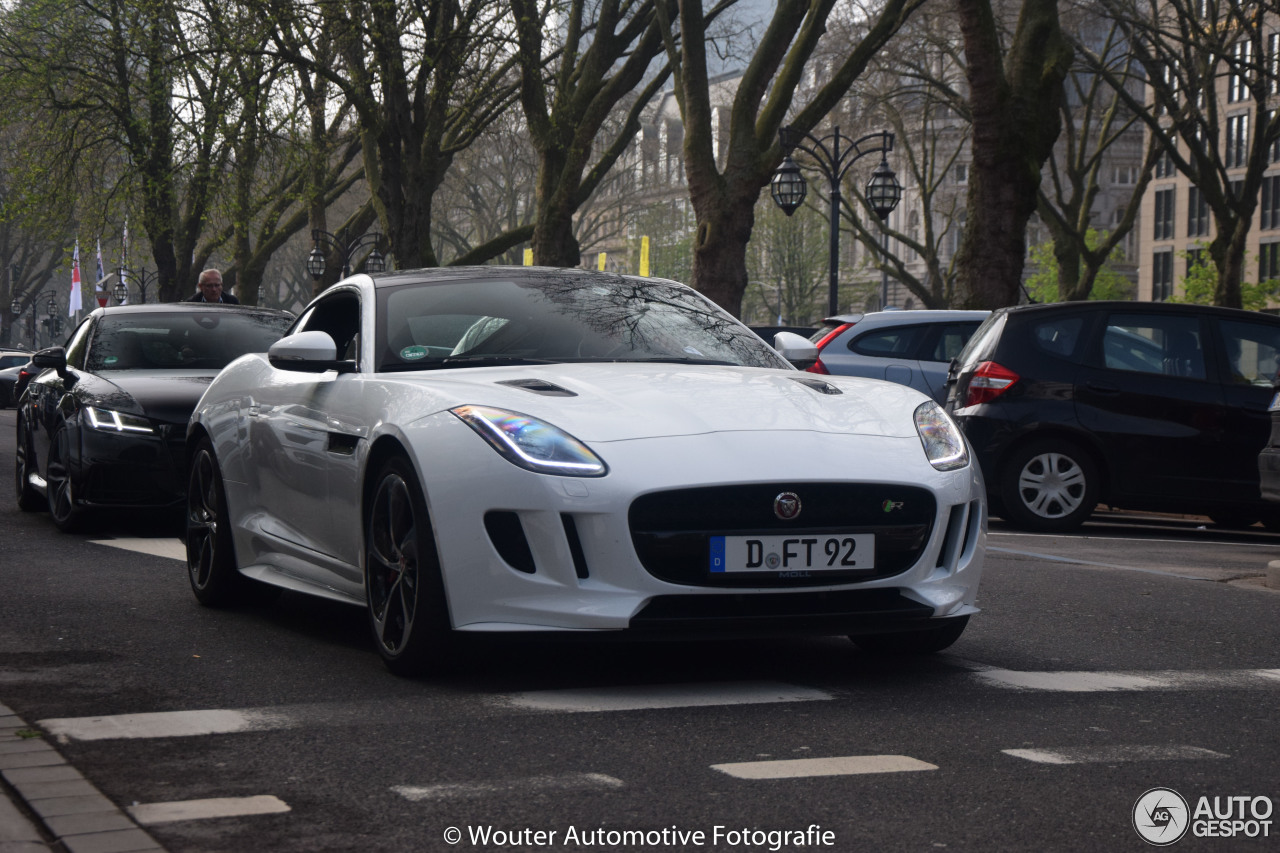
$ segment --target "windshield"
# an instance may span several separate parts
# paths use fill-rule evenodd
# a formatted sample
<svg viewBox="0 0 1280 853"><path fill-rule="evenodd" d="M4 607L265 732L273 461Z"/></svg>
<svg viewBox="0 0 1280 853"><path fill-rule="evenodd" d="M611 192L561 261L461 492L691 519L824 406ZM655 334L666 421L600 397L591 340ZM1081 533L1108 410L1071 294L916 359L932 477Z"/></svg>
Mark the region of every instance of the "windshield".
<svg viewBox="0 0 1280 853"><path fill-rule="evenodd" d="M108 314L100 318L94 331L86 362L86 369L92 372L119 370L218 370L245 353L266 352L270 345L280 338L292 319L289 315L220 310L195 312Z"/></svg>
<svg viewBox="0 0 1280 853"><path fill-rule="evenodd" d="M673 282L628 279L618 276L540 275L523 278L418 283L379 289L378 371L392 371L523 363L606 361L647 361L711 363L788 369L789 364L746 328L695 291Z"/></svg>

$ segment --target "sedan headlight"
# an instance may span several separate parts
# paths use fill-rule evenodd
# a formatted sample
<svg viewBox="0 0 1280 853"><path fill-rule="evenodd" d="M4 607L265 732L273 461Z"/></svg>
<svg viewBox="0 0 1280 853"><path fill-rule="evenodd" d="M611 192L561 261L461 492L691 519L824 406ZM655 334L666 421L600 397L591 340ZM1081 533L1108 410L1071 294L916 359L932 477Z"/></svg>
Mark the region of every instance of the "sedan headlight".
<svg viewBox="0 0 1280 853"><path fill-rule="evenodd" d="M936 402L928 401L917 407L914 413L915 424L927 457L934 468L941 471L950 471L964 467L970 462L964 439L959 428Z"/></svg>
<svg viewBox="0 0 1280 853"><path fill-rule="evenodd" d="M608 472L605 463L579 440L554 426L526 415L488 407L467 405L453 408L451 412L470 426L503 456L514 464L535 472L565 476L592 477L602 476Z"/></svg>
<svg viewBox="0 0 1280 853"><path fill-rule="evenodd" d="M147 418L132 414L93 407L86 407L84 411L87 424L90 428L109 432L143 434L153 434L155 430L152 424Z"/></svg>

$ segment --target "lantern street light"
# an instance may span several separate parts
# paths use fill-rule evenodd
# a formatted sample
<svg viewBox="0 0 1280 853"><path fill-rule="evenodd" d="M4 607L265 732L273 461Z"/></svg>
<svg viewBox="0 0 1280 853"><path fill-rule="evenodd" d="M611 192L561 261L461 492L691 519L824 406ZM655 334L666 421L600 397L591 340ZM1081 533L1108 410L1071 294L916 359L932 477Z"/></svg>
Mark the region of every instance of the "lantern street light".
<svg viewBox="0 0 1280 853"><path fill-rule="evenodd" d="M384 255L379 251L383 235L376 232L368 233L345 245L339 237L321 229L312 229L313 248L306 263L307 272L318 282L328 270L328 260L326 252L321 249L322 244L328 246L340 256L343 278L351 276L351 259L361 247L368 245L372 247L364 262L364 270L371 273L379 273L384 271L386 267Z"/></svg>
<svg viewBox="0 0 1280 853"><path fill-rule="evenodd" d="M111 292L118 304L123 304L128 298L128 280L136 282L139 291L141 303L146 304L148 288L153 284L158 284L158 271L149 271L145 269L135 271L121 266L117 271L118 282Z"/></svg>
<svg viewBox="0 0 1280 853"><path fill-rule="evenodd" d="M853 163L869 153L880 153L882 158L866 187L865 198L868 205L883 222L895 208L902 197L902 188L887 161L887 153L893 150L894 135L887 131L874 132L855 140L841 134L837 126L830 135L820 139L787 125L779 130L779 140L785 157L770 181L771 195L780 209L790 217L807 195L807 185L800 168L790 155L797 149L807 152L813 160L812 165L829 180L830 194L829 277L828 317L838 314L838 275L839 221L842 179Z"/></svg>

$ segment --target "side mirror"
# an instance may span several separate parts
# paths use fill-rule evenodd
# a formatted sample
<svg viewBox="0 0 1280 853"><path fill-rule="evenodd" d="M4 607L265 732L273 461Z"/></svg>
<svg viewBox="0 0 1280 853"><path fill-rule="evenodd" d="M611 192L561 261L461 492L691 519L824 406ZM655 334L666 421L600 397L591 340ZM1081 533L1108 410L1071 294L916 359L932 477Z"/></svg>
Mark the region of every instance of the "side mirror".
<svg viewBox="0 0 1280 853"><path fill-rule="evenodd" d="M775 335L773 345L775 350L785 359L801 370L805 369L817 363L819 356L818 349L812 342L797 334L790 332L780 332Z"/></svg>
<svg viewBox="0 0 1280 853"><path fill-rule="evenodd" d="M336 356L336 344L328 333L320 331L307 331L283 338L272 344L268 351L268 361L276 369L316 373L322 373L332 369L341 372L354 372L355 365L354 361L337 361Z"/></svg>
<svg viewBox="0 0 1280 853"><path fill-rule="evenodd" d="M39 351L33 354L32 363L37 370L55 370L64 381L74 381L74 376L67 371L66 353L64 347L51 347Z"/></svg>

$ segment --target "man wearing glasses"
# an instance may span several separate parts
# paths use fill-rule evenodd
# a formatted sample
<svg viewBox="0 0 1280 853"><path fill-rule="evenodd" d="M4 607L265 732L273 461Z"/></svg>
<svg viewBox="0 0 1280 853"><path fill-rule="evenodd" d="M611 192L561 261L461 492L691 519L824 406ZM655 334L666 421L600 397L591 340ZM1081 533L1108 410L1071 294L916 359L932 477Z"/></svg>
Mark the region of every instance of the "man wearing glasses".
<svg viewBox="0 0 1280 853"><path fill-rule="evenodd" d="M210 268L205 270L200 274L197 285L198 292L185 301L199 303L241 304L233 294L223 292L222 276L219 270Z"/></svg>

